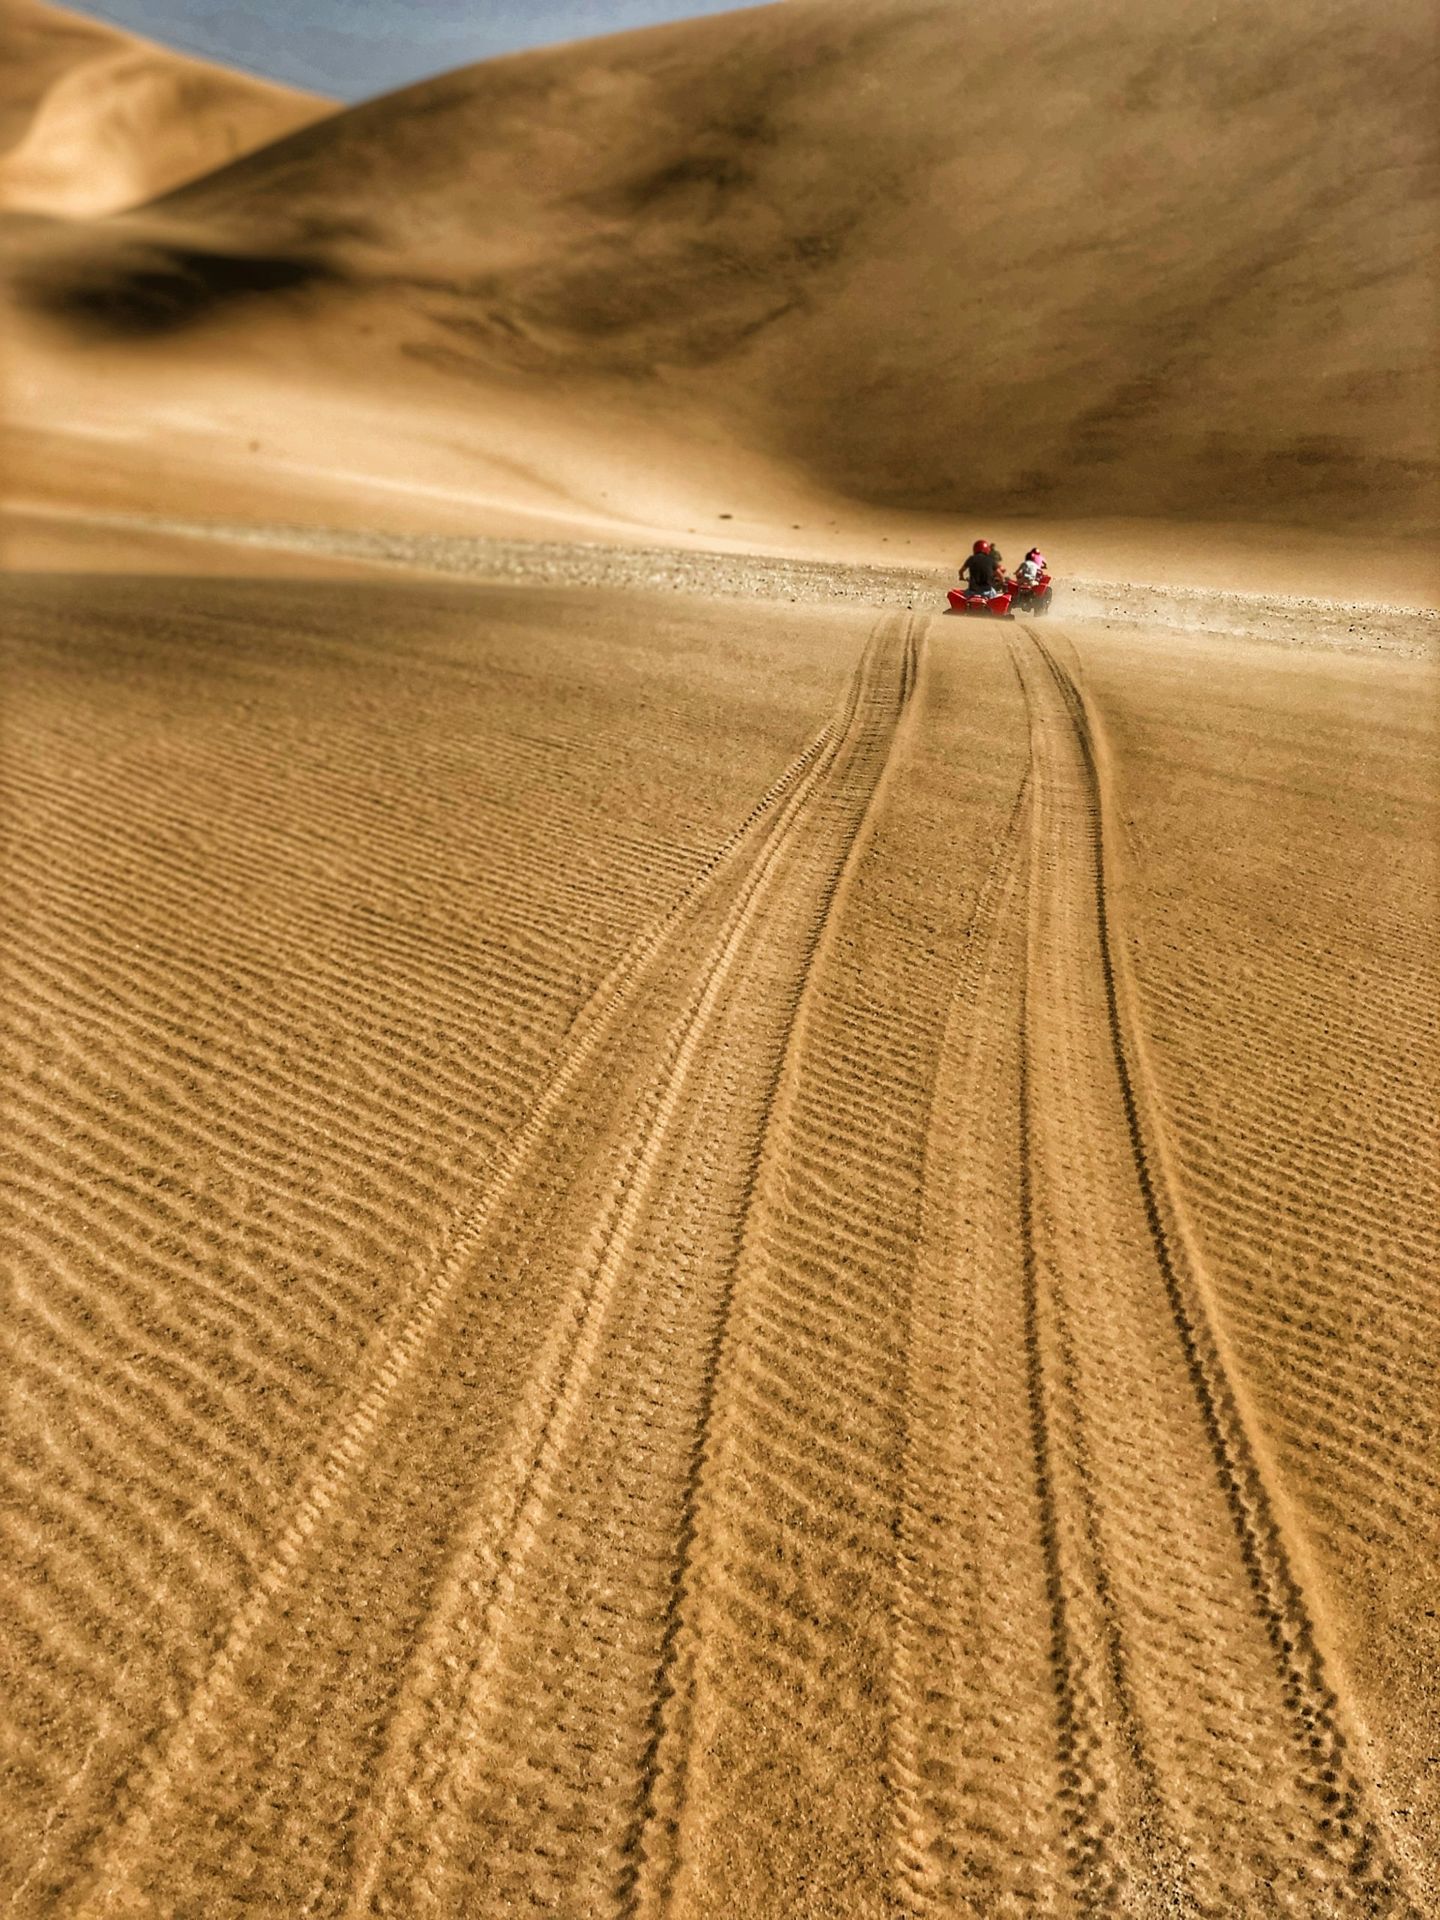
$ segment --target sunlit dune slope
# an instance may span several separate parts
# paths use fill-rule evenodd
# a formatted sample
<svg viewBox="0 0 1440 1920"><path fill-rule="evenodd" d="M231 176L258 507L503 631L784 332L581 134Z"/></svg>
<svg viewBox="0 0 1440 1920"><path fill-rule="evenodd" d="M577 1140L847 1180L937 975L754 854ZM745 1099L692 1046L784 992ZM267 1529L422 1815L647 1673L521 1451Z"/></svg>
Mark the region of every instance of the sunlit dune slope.
<svg viewBox="0 0 1440 1920"><path fill-rule="evenodd" d="M336 116L173 196L142 222L107 226L39 277L45 306L138 335L221 318L248 287L244 265L195 269L195 248L258 261L257 284L288 289L236 307L252 337L264 313L294 315L296 286L367 385L423 366L453 379L457 393L569 383L566 403L642 402L665 419L719 419L742 442L849 497L894 506L1278 519L1329 529L1362 513L1386 529L1424 524L1435 497L1436 34L1429 0L1398 0L1377 14L1354 0L1147 9L1130 0L1017 0L1002 22L965 6L796 2L482 64ZM187 265L166 279L166 231Z"/></svg>
<svg viewBox="0 0 1440 1920"><path fill-rule="evenodd" d="M75 64L111 53L126 37L102 22L33 0L11 0L0 16L0 150L7 152L19 142L47 90Z"/></svg>
<svg viewBox="0 0 1440 1920"><path fill-rule="evenodd" d="M6 0L0 51L0 207L75 216L97 215L137 204L195 178L332 111L330 102L170 51L107 25L34 0Z"/></svg>

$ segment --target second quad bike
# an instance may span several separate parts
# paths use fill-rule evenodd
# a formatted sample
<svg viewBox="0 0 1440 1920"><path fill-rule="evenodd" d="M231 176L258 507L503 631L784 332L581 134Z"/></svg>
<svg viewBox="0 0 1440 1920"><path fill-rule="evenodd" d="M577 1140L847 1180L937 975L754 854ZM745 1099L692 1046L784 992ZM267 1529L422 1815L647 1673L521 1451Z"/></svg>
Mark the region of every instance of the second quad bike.
<svg viewBox="0 0 1440 1920"><path fill-rule="evenodd" d="M1010 611L1017 613L1026 613L1037 617L1049 614L1053 599L1053 588L1051 576L1048 571L1043 571L1032 581L1022 581L1017 577L1013 582L1006 581L1013 589Z"/></svg>

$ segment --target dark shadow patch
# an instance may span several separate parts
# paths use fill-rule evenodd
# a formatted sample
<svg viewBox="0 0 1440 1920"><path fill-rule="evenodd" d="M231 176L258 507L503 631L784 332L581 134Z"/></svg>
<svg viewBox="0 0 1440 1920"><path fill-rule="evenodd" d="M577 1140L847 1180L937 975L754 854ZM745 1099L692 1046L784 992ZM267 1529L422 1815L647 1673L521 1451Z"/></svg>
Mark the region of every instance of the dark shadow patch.
<svg viewBox="0 0 1440 1920"><path fill-rule="evenodd" d="M632 217L656 213L700 192L727 199L754 184L754 172L736 152L723 151L693 151L626 181L602 194L590 195L590 203L607 211Z"/></svg>
<svg viewBox="0 0 1440 1920"><path fill-rule="evenodd" d="M32 309L89 334L135 339L162 335L198 325L237 303L307 289L345 277L328 257L313 251L226 252L178 242L146 240L77 258L74 254L33 262L19 278L18 292Z"/></svg>

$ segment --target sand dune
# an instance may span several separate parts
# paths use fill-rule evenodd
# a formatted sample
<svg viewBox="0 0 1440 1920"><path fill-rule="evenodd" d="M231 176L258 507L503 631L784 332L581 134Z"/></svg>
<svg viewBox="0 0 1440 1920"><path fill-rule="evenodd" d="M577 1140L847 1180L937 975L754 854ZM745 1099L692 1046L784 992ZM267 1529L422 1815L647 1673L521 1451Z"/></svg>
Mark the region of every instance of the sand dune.
<svg viewBox="0 0 1440 1920"><path fill-rule="evenodd" d="M1424 1569L1437 1526L1434 1238L1434 751L1421 666L1162 634L969 625L855 608L687 603L633 592L139 578L7 585L9 1256L21 1281L12 1322L6 1447L19 1545L2 1586L9 1699L3 1886L19 1916L255 1908L310 1913L846 1916L914 1912L1405 1916L1433 1910L1433 1621Z"/></svg>
<svg viewBox="0 0 1440 1920"><path fill-rule="evenodd" d="M106 55L127 42L130 37L94 18L47 4L45 0L17 0L0 19L0 137L0 152L7 152L19 142L49 88L73 66Z"/></svg>
<svg viewBox="0 0 1440 1920"><path fill-rule="evenodd" d="M315 409L326 386L377 414L365 437L368 471L436 491L490 502L544 483L597 514L683 528L738 504L783 530L831 500L904 510L1286 522L1330 534L1359 520L1380 539L1435 524L1436 108L1433 17L1421 0L1371 12L1352 0L1275 0L1203 12L1019 0L1000 35L930 6L797 3L490 63L343 113L172 197L145 219L93 228L35 277L43 305L73 318L125 345L124 374L144 394L183 337L196 380L258 428L281 411ZM313 446L342 431L323 413L294 433ZM632 443L652 484L624 472Z"/></svg>
<svg viewBox="0 0 1440 1920"><path fill-rule="evenodd" d="M327 101L182 55L39 0L8 0L0 38L0 63L8 73L0 101L0 208L87 218L140 204L334 111Z"/></svg>
<svg viewBox="0 0 1440 1920"><path fill-rule="evenodd" d="M1000 32L957 8L789 0L784 6L490 64L318 122L133 212L74 221L12 211L5 415L12 569L0 577L4 1094L0 1246L11 1283L0 1416L0 1905L17 1920L251 1912L347 1920L558 1913L580 1920L894 1920L901 1916L1415 1920L1440 1912L1435 1542L1440 1536L1440 1100L1435 666L1415 559L1433 512L1433 23L1416 0L1157 9L1017 0ZM0 101L15 136L59 126L70 71L81 131L64 164L125 172L85 100L110 44L29 4L14 19L35 59ZM934 619L944 559L980 525L1058 554L1063 588L1045 622Z"/></svg>

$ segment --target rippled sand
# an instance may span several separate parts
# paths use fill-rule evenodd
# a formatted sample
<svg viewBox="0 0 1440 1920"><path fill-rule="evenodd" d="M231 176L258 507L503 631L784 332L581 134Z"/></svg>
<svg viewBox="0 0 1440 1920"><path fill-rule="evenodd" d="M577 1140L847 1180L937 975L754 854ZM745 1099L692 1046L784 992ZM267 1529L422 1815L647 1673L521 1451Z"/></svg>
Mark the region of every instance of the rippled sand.
<svg viewBox="0 0 1440 1920"><path fill-rule="evenodd" d="M1436 916L1433 668L1412 659L1081 619L977 624L910 610L584 586L16 574L5 582L9 1357L4 1888L17 1914L273 1913L811 1915L1125 1911L1260 1916L1433 1910L1434 1725Z"/></svg>

